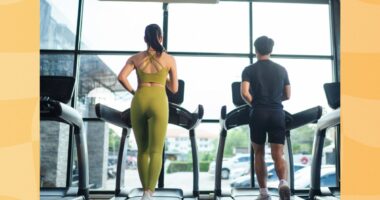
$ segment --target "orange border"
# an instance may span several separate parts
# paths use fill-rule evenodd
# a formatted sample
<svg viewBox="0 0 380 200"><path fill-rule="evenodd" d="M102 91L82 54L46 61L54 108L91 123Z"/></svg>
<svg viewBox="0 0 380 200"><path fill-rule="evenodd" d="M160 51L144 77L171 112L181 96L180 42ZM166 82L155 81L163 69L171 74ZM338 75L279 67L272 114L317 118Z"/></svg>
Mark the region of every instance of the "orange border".
<svg viewBox="0 0 380 200"><path fill-rule="evenodd" d="M0 125L1 129L0 138L0 158L1 162L0 177L0 199L39 199L39 88L39 0L1 0L0 3L0 71L1 77L0 92Z"/></svg>
<svg viewBox="0 0 380 200"><path fill-rule="evenodd" d="M0 100L0 124L1 128L0 151L1 168L0 173L0 199L39 199L39 106L38 102L39 94L39 0L0 0L0 7L0 45L0 73L2 77ZM342 91L342 199L380 199L380 192L378 188L380 177L380 173L378 173L380 152L380 119L379 115L380 111L380 29L378 25L380 20L380 2L376 0L342 0L341 7L342 40L341 41L342 61L341 73Z"/></svg>
<svg viewBox="0 0 380 200"><path fill-rule="evenodd" d="M380 178L379 168L380 160L380 116L379 118L380 109L380 28L379 24L380 20L380 1L376 0L341 0L341 7L342 12L341 21L341 31L342 29L341 42L342 60L341 75L342 115L341 119L342 127L342 180L342 199L376 200L380 199L380 191L378 187Z"/></svg>

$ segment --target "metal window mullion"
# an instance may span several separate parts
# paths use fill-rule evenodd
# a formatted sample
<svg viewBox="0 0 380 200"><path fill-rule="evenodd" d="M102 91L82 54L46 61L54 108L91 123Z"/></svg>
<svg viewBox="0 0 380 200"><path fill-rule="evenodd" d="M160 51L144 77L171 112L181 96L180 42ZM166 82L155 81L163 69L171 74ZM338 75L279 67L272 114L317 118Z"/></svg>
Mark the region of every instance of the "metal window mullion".
<svg viewBox="0 0 380 200"><path fill-rule="evenodd" d="M169 16L168 7L169 3L163 3L163 46L166 50L167 49L168 39L168 14ZM164 187L165 169L165 143L163 147L162 160L162 166L159 178L158 184L158 188L162 188Z"/></svg>
<svg viewBox="0 0 380 200"><path fill-rule="evenodd" d="M84 0L79 0L78 3L77 25L76 29L75 48L73 52L74 52L73 68L73 78L74 76L77 81L79 77L77 72L78 64L78 52L80 45L81 25L83 9L83 4ZM74 139L73 135L74 131L72 126L70 129L69 156L69 161L67 171L67 181L66 186L69 187L71 186L72 182L73 159L73 145L76 145L73 141ZM73 96L70 103L73 108L77 107L76 106L76 99L78 92L77 93L79 86L78 81L75 82Z"/></svg>
<svg viewBox="0 0 380 200"><path fill-rule="evenodd" d="M340 12L340 7L339 3L335 0L330 0L329 3L329 10L330 30L331 45L331 49L333 56L333 81L340 81L340 72L339 74L340 66L340 49L339 45L340 41Z"/></svg>
<svg viewBox="0 0 380 200"><path fill-rule="evenodd" d="M253 52L253 5L252 0L250 0L249 5L249 54L250 64L254 63L253 62L254 55Z"/></svg>

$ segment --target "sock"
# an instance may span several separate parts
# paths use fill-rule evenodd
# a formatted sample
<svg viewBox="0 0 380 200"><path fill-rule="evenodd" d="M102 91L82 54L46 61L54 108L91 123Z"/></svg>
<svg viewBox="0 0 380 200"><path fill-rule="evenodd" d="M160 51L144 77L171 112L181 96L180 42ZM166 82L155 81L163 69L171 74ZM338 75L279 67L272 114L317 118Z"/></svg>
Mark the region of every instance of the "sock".
<svg viewBox="0 0 380 200"><path fill-rule="evenodd" d="M281 179L279 185L279 187L284 185L288 185L288 183L285 179Z"/></svg>
<svg viewBox="0 0 380 200"><path fill-rule="evenodd" d="M260 194L263 195L268 195L269 191L268 192L268 188L259 188Z"/></svg>

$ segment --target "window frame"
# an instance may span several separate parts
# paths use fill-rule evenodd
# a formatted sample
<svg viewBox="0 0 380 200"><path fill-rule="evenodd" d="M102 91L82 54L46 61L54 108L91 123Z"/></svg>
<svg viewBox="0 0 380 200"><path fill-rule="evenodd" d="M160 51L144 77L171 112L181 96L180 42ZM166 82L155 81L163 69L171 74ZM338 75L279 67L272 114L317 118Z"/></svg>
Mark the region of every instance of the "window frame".
<svg viewBox="0 0 380 200"><path fill-rule="evenodd" d="M249 26L250 48L248 53L232 53L224 52L226 53L206 52L174 52L168 51L174 56L197 56L206 57L210 56L233 57L240 57L249 58L251 64L256 56L253 51L252 16L252 3L255 2L282 3L292 3L315 4L328 4L330 9L329 24L330 22L331 49L332 47L331 55L328 56L324 55L298 55L274 54L270 57L277 58L310 59L315 59L332 60L332 70L333 74L332 81L340 81L340 49L339 44L340 40L339 35L340 32L339 27L336 26L339 22L335 13L339 11L339 5L334 5L328 0L219 0L221 1L244 2L249 2ZM133 55L139 51L128 51L96 50L80 50L82 28L84 0L78 0L78 9L75 38L75 48L72 50L46 49L40 49L40 54L50 54L54 55L59 54L74 54L73 76L77 79L79 79L79 55L89 55L93 54L100 55ZM74 144L73 139L73 132L71 127L70 129L69 152L66 184L67 188L71 187L72 179L73 155ZM167 47L167 40L171 38L168 36L168 15L170 12L168 9L168 3L162 3L163 7L163 27L164 47ZM76 108L77 91L79 86L77 80L75 87L73 96L71 102L72 107ZM201 123L219 123L219 119L203 119ZM83 118L84 122L93 121L101 121L99 118ZM339 164L337 166L337 179L340 174ZM100 191L91 191L92 193L96 193ZM201 190L201 193L207 192Z"/></svg>

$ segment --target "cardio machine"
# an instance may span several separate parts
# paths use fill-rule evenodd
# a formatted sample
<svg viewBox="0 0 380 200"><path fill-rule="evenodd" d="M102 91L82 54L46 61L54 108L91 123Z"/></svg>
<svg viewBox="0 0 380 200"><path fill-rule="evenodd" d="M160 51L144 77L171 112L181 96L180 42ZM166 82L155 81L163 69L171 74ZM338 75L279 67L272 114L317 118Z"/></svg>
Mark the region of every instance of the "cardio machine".
<svg viewBox="0 0 380 200"><path fill-rule="evenodd" d="M197 109L192 113L182 107L178 106L184 101L184 88L185 84L183 80L179 80L179 88L176 94L171 93L168 89L166 91L169 102L169 123L175 125L179 126L188 130L191 144L193 167L193 193L188 195L183 193L182 189L176 188L163 188L164 158L163 161L163 165L159 181L158 186L153 196L155 200L180 200L184 199L191 200L196 200L199 196L199 166L195 133L195 129L202 120L204 111L202 105L198 105ZM130 109L128 109L123 112L118 111L102 104L97 104L95 107L97 116L102 120L120 127L123 129L118 157L116 179L115 199L124 199L139 200L143 194L142 188L133 189L128 193L125 188L124 177L125 163L126 163L125 159L127 154L127 146L132 126L130 118ZM137 171L135 176L138 176Z"/></svg>
<svg viewBox="0 0 380 200"><path fill-rule="evenodd" d="M232 85L232 90L233 104L238 107L227 113L226 105L221 108L221 117L220 122L221 126L221 130L220 134L216 160L214 197L214 200L234 200L253 199L259 195L259 191L257 188L233 188L231 192L223 192L221 186L222 176L221 178L223 155L226 138L230 129L240 126L249 124L249 119L250 107L242 98L240 94L240 82L234 82ZM319 106L318 106L293 114L291 114L285 111L286 131L286 154L289 162L288 164L289 184L292 194L291 199L302 199L294 195L294 180L293 157L291 146L290 134L290 130L300 127L307 124L316 122L322 116L322 108ZM278 193L278 189L268 189L272 200L279 199ZM253 154L251 154L251 183L252 187L255 187L253 164Z"/></svg>
<svg viewBox="0 0 380 200"><path fill-rule="evenodd" d="M74 188L72 187L60 189L40 188L40 200L46 200L61 199L70 200L89 200L89 183L88 168L87 139L83 130L83 121L81 116L78 111L66 104L71 100L75 83L75 78L71 77L57 76L40 76L40 121L56 121L68 124L73 127L73 132L75 137L78 162L78 171L79 179L78 188Z"/></svg>
<svg viewBox="0 0 380 200"><path fill-rule="evenodd" d="M317 128L316 135L313 147L313 151L314 153L311 166L311 187L309 197L312 200L331 200L340 199L340 82L335 82L331 83L326 83L324 87L329 106L334 110L324 116L318 120L317 124ZM336 153L335 164L336 162L336 179L337 187L321 187L321 169L323 153L324 143L327 129L331 128L336 127L335 143Z"/></svg>

